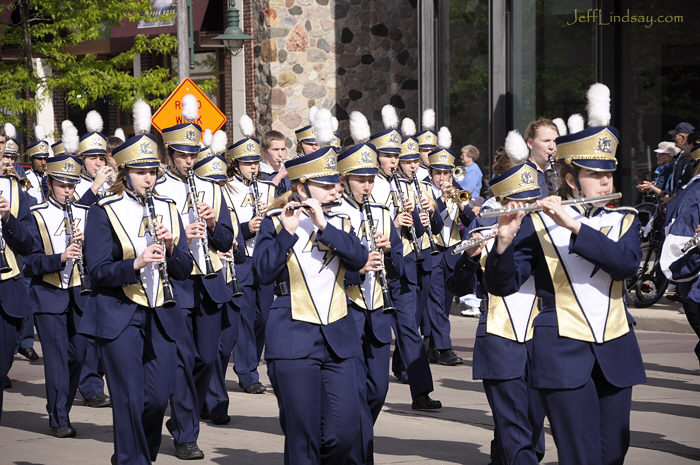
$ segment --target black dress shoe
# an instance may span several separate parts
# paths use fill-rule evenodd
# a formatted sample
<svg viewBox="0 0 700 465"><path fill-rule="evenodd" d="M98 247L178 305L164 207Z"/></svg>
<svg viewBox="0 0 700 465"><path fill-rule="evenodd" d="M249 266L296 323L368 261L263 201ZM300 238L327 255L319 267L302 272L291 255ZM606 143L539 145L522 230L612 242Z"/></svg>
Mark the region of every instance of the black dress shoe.
<svg viewBox="0 0 700 465"><path fill-rule="evenodd" d="M439 409L443 406L440 401L431 399L428 394L420 394L412 401L412 409L417 410L432 410Z"/></svg>
<svg viewBox="0 0 700 465"><path fill-rule="evenodd" d="M186 442L176 446L175 454L178 459L183 460L198 460L204 458L204 454L198 446L196 442Z"/></svg>
<svg viewBox="0 0 700 465"><path fill-rule="evenodd" d="M239 382L239 386L244 390L244 392L251 394L261 394L265 392L266 388L263 384L259 382L256 382L244 388L243 387Z"/></svg>
<svg viewBox="0 0 700 465"><path fill-rule="evenodd" d="M229 423L231 419L229 415L225 414L220 415L212 416L210 418L211 423L215 425L224 425Z"/></svg>
<svg viewBox="0 0 700 465"><path fill-rule="evenodd" d="M111 398L103 393L99 393L94 396L84 401L84 405L90 407L95 408L99 408L111 406L112 404Z"/></svg>
<svg viewBox="0 0 700 465"><path fill-rule="evenodd" d="M459 365L464 363L464 360L460 357L456 355L452 349L446 349L448 350L439 351L438 358L438 362L440 365L451 366Z"/></svg>
<svg viewBox="0 0 700 465"><path fill-rule="evenodd" d="M51 430L52 435L58 438L64 438L75 437L77 433L75 429L69 423L68 425L64 425L57 427L52 427Z"/></svg>
<svg viewBox="0 0 700 465"><path fill-rule="evenodd" d="M34 347L22 348L22 347L18 349L18 353L22 355L26 358L31 361L39 360L39 356L33 348Z"/></svg>

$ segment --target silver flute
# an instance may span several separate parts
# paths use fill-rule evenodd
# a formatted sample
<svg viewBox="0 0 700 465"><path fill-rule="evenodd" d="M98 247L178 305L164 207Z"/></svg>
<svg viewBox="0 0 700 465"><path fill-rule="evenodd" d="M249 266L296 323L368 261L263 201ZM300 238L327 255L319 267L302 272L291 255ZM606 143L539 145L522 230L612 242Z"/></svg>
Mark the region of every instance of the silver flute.
<svg viewBox="0 0 700 465"><path fill-rule="evenodd" d="M521 207L511 208L490 209L479 213L479 217L483 218L496 217L522 211L529 213L543 211L543 207L537 204L532 204ZM575 199L569 199L561 202L561 206L581 205L603 201L609 201L619 199L623 196L620 192L602 195L586 197Z"/></svg>
<svg viewBox="0 0 700 465"><path fill-rule="evenodd" d="M688 252L693 249L699 245L700 245L700 234L695 234L694 236L685 243L681 249L681 252L684 254Z"/></svg>
<svg viewBox="0 0 700 465"><path fill-rule="evenodd" d="M482 235L482 237L476 238L476 237L465 240L461 242L455 246L451 253L453 255L458 255L469 249L494 238L498 235L498 228L493 228L485 231ZM482 232L476 232L480 234Z"/></svg>

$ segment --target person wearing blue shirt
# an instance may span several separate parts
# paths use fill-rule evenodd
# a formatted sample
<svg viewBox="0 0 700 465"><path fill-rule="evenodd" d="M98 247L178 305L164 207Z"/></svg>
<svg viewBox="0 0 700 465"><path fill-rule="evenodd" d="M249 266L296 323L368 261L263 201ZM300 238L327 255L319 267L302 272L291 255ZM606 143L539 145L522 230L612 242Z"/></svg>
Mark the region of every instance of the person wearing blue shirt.
<svg viewBox="0 0 700 465"><path fill-rule="evenodd" d="M654 150L656 156L657 166L653 175L653 181L644 181L637 186L637 189L642 192L651 192L658 196L667 196L670 191L670 183L673 170L673 162L675 155L681 151L673 142L663 141L658 144L658 148Z"/></svg>
<svg viewBox="0 0 700 465"><path fill-rule="evenodd" d="M480 153L476 147L472 145L464 145L461 150L461 160L464 165L464 177L458 183L462 189L469 191L474 199L480 196L482 185L482 179L483 175L480 168L476 162L478 160Z"/></svg>

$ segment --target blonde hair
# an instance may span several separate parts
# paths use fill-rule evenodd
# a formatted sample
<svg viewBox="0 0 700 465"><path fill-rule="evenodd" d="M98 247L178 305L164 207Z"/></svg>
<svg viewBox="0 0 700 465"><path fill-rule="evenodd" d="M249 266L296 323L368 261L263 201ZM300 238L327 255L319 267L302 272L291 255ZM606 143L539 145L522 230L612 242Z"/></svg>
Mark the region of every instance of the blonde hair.
<svg viewBox="0 0 700 465"><path fill-rule="evenodd" d="M541 117L536 120L531 122L526 128L524 138L526 142L535 138L537 130L544 127L548 127L554 129L558 133L558 129L556 125L548 118Z"/></svg>
<svg viewBox="0 0 700 465"><path fill-rule="evenodd" d="M461 148L461 153L464 153L467 157L471 159L475 162L477 161L480 155L480 153L478 149L473 145L466 145Z"/></svg>

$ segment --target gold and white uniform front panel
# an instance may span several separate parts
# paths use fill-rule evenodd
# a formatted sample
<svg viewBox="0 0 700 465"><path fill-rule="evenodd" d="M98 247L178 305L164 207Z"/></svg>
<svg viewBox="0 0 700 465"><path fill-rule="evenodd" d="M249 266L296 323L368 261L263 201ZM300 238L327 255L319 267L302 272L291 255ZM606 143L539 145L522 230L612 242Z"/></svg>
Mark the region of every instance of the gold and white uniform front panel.
<svg viewBox="0 0 700 465"><path fill-rule="evenodd" d="M0 194L8 200L10 204L10 214L16 218L18 217L19 210L20 194L20 188L19 183L16 178L9 176L0 176ZM9 247L5 247L6 257L11 270L5 273L0 274L0 280L6 280L18 275L20 271L14 251ZM0 241L4 242L4 238L0 234Z"/></svg>

